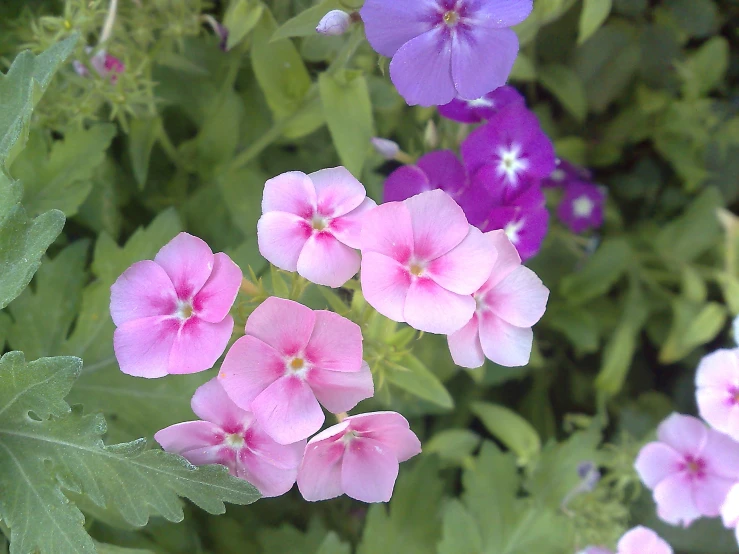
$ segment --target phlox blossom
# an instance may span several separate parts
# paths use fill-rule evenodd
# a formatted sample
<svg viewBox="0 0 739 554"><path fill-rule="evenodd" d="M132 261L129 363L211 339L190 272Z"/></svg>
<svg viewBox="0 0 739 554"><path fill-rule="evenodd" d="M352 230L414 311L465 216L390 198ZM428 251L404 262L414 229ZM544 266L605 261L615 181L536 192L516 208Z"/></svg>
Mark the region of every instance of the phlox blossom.
<svg viewBox="0 0 739 554"><path fill-rule="evenodd" d="M497 254L489 279L473 294L476 304L476 310L470 321L461 329L448 337L449 348L454 362L463 367L474 368L482 366L486 357L499 365L508 366L522 366L528 363L532 347L533 337L532 326L544 315L549 292L534 272L522 265L517 251L503 231L494 231L484 235L489 239Z"/></svg>
<svg viewBox="0 0 739 554"><path fill-rule="evenodd" d="M525 106L525 99L514 87L508 86L502 86L479 98L471 100L466 100L459 98L454 99L449 103L438 107L439 112L443 117L463 123L477 123L489 119L496 113L507 106L513 104Z"/></svg>
<svg viewBox="0 0 739 554"><path fill-rule="evenodd" d="M374 393L372 376L368 366L362 359L362 335L358 325L332 312L313 310L293 301L270 296L249 317L246 323L246 335L237 340L227 354L221 368L219 379L229 397L241 408L252 412L263 429L280 444L287 444L304 439L319 430L325 418L319 403L332 413L345 412Z"/></svg>
<svg viewBox="0 0 739 554"><path fill-rule="evenodd" d="M701 417L715 429L730 436L735 440L739 440L739 349L720 349L704 357L698 367L695 380L696 388L696 399Z"/></svg>
<svg viewBox="0 0 739 554"><path fill-rule="evenodd" d="M379 312L394 321L405 322L417 329L433 333L448 334L458 330L468 322L475 310L475 302L471 295L482 285L489 276L495 259L495 253L489 242L478 229L470 226L462 209L449 195L439 189L416 195L402 202L392 202L381 205L368 213L364 221L361 237L362 262L361 277L362 291L368 303Z"/></svg>
<svg viewBox="0 0 739 554"><path fill-rule="evenodd" d="M652 530L641 526L637 526L624 534L621 538L618 543L616 554L673 554L672 548L656 533ZM578 554L614 554L611 550L601 547L589 547Z"/></svg>
<svg viewBox="0 0 739 554"><path fill-rule="evenodd" d="M556 167L546 179L542 180L541 185L544 188L552 188L566 185L571 182L580 181L590 182L593 176L591 171L585 168L580 167L558 157L555 161Z"/></svg>
<svg viewBox="0 0 739 554"><path fill-rule="evenodd" d="M636 469L645 485L653 491L659 517L670 524L688 526L701 516L717 517L729 490L739 479L739 444L727 436L707 427L701 420L690 416L673 414L660 424L657 432L658 442L649 443L642 448L635 463Z"/></svg>
<svg viewBox="0 0 739 554"><path fill-rule="evenodd" d="M739 483L736 483L729 491L721 508L721 515L725 528L734 529L737 541L739 544Z"/></svg>
<svg viewBox="0 0 739 554"><path fill-rule="evenodd" d="M298 487L304 498L309 501L325 500L345 494L350 497L365 502L386 502L390 500L399 469L399 463L421 453L420 441L410 429L407 420L396 412L376 412L347 417L341 422L321 432L309 441L297 477Z"/></svg>
<svg viewBox="0 0 739 554"><path fill-rule="evenodd" d="M375 202L366 197L366 192L362 184L343 167L319 170L309 175L299 172L288 172L266 181L262 204L263 214L258 223L257 232L260 253L272 264L283 270L296 271L311 282L332 287L339 287L358 272L360 264L360 256L355 249L359 247L359 241L362 219L367 211L375 206Z"/></svg>
<svg viewBox="0 0 739 554"><path fill-rule="evenodd" d="M179 423L158 431L153 438L167 451L180 454L195 465L214 464L226 465L232 475L244 479L252 484L266 497L280 496L290 490L295 482L298 468L304 452L306 441L299 441L289 445L278 444L265 433L252 414L237 407L226 394L216 378L197 388L191 402L192 409L201 420Z"/></svg>
<svg viewBox="0 0 739 554"><path fill-rule="evenodd" d="M564 185L564 195L557 209L557 214L560 220L574 233L580 234L591 229L596 229L602 226L604 217L604 209L606 197L604 188L588 182L574 181Z"/></svg>
<svg viewBox="0 0 739 554"><path fill-rule="evenodd" d="M194 373L211 368L224 351L231 336L234 322L229 313L238 292L243 276L238 266L224 253L214 254L204 241L186 233L180 233L157 253L153 261L147 260L135 263L124 272L111 287L110 313L117 328L114 334L114 349L121 371L130 375L151 378L172 374Z"/></svg>

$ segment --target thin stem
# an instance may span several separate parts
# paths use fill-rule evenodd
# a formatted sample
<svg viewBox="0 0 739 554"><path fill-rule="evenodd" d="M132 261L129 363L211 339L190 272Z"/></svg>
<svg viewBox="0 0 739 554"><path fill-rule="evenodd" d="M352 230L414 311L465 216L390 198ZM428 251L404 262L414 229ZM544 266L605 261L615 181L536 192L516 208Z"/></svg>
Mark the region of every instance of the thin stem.
<svg viewBox="0 0 739 554"><path fill-rule="evenodd" d="M111 0L109 9L100 37L98 45L102 45L109 39L112 34L112 32L117 13L118 0Z"/></svg>

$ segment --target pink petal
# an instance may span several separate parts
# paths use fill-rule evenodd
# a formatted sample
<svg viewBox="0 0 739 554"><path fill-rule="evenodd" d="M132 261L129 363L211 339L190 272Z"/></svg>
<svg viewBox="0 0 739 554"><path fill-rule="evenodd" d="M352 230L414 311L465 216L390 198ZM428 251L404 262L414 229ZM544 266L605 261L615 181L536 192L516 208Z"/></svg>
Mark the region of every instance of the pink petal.
<svg viewBox="0 0 739 554"><path fill-rule="evenodd" d="M342 216L349 213L360 205L366 197L366 189L345 167L338 167L320 170L309 175L317 193L317 205L318 213L324 216L332 218Z"/></svg>
<svg viewBox="0 0 739 554"><path fill-rule="evenodd" d="M212 273L202 289L196 295L193 302L193 308L198 317L206 321L214 323L222 321L228 314L237 296L243 276L240 268L225 253L217 253L214 257L214 265Z"/></svg>
<svg viewBox="0 0 739 554"><path fill-rule="evenodd" d="M230 433L237 432L244 424L248 424L253 418L251 414L237 407L226 393L218 379L214 378L199 387L195 392L191 400L191 407L194 413L201 419L215 424Z"/></svg>
<svg viewBox="0 0 739 554"><path fill-rule="evenodd" d="M286 370L285 360L271 347L255 337L247 335L238 339L229 350L223 362L218 378L222 386L231 400L242 409L248 410L253 400L267 387L285 374Z"/></svg>
<svg viewBox="0 0 739 554"><path fill-rule="evenodd" d="M673 554L671 547L653 531L644 527L639 526L627 532L619 541L618 546L618 554Z"/></svg>
<svg viewBox="0 0 739 554"><path fill-rule="evenodd" d="M202 320L195 316L191 317L180 327L171 350L170 359L170 374L187 374L199 372L212 368L225 350L231 337L234 324L233 318L229 315L217 323L210 323Z"/></svg>
<svg viewBox="0 0 739 554"><path fill-rule="evenodd" d="M360 370L363 364L362 357L363 353L361 328L355 323L339 315L329 311L322 310L315 312L315 323L314 328L305 351L306 360L312 365L325 370L349 372L355 372Z"/></svg>
<svg viewBox="0 0 739 554"><path fill-rule="evenodd" d="M706 471L717 476L735 481L739 481L739 443L728 436L712 429L708 429L705 445L700 455L706 462Z"/></svg>
<svg viewBox="0 0 739 554"><path fill-rule="evenodd" d="M393 202L381 205L367 213L364 219L361 234L361 249L363 255L370 252L382 254L404 264L409 260L414 248L413 239L413 229L411 223L411 216L405 204L400 202Z"/></svg>
<svg viewBox="0 0 739 554"><path fill-rule="evenodd" d="M407 207L410 214L413 233L414 247L414 256L423 261L430 261L448 253L462 242L470 232L470 227L462 209L448 194L440 190L433 190L415 196L403 202Z"/></svg>
<svg viewBox="0 0 739 554"><path fill-rule="evenodd" d="M139 377L154 378L165 376L169 373L170 352L174 343L179 326L178 319L170 317L150 317L127 322L116 329L114 333L114 350L121 371L126 374Z"/></svg>
<svg viewBox="0 0 739 554"><path fill-rule="evenodd" d="M511 242L504 230L494 230L485 234L492 243L498 254L489 278L483 286L480 292L490 290L517 268L521 265L521 259L516 248Z"/></svg>
<svg viewBox="0 0 739 554"><path fill-rule="evenodd" d="M726 390L739 385L739 359L737 349L732 350L720 349L703 358L698 366L696 376L695 383L697 387L709 387L720 388Z"/></svg>
<svg viewBox="0 0 739 554"><path fill-rule="evenodd" d="M315 189L310 177L301 172L294 171L285 173L268 180L265 184L262 203L262 210L264 214L271 212L284 212L308 219L312 217L317 203Z"/></svg>
<svg viewBox="0 0 739 554"><path fill-rule="evenodd" d="M332 220L329 225L330 232L341 242L352 248L357 249L361 248L361 232L364 220L369 211L376 208L377 204L371 198L366 198L358 207L347 214Z"/></svg>
<svg viewBox="0 0 739 554"><path fill-rule="evenodd" d="M332 371L313 368L308 373L306 379L317 399L327 410L333 413L345 412L355 407L360 401L372 397L374 393L374 388L372 376L369 366L363 362L361 370L356 372L350 372Z"/></svg>
<svg viewBox="0 0 739 554"><path fill-rule="evenodd" d="M498 284L498 285L485 295L484 301L493 313L505 321L517 327L530 327L537 323L544 314L549 295L549 291L535 273L526 267L519 266Z"/></svg>
<svg viewBox="0 0 739 554"><path fill-rule="evenodd" d="M256 486L264 496L270 497L282 495L291 489L296 479L298 468L301 462L306 444L305 440L287 445L280 445L273 440L255 424L245 432L246 447L239 452L237 475L245 479Z"/></svg>
<svg viewBox="0 0 739 554"><path fill-rule="evenodd" d="M269 297L248 317L246 324L246 334L255 336L284 356L292 356L303 350L307 344L313 331L316 317L314 311L296 302L276 297Z"/></svg>
<svg viewBox="0 0 739 554"><path fill-rule="evenodd" d="M475 311L476 303L471 295L461 295L448 291L429 279L416 279L409 288L404 309L405 321L411 326L419 330L431 333L450 334L462 328L472 317Z"/></svg>
<svg viewBox="0 0 739 554"><path fill-rule="evenodd" d="M721 509L721 515L724 525L728 528L736 527L739 523L739 484L735 484L731 488L726 497Z"/></svg>
<svg viewBox="0 0 739 554"><path fill-rule="evenodd" d="M727 496L729 491L736 482L735 480L720 477L713 475L708 475L703 478L693 483L693 496L696 508L703 516L710 517L720 516L721 508Z"/></svg>
<svg viewBox="0 0 739 554"><path fill-rule="evenodd" d="M451 72L458 96L464 99L473 100L481 97L493 90L506 84L518 52L519 46L518 38L515 32L509 29L492 29L478 28L462 33L453 33L453 41L451 61Z"/></svg>
<svg viewBox="0 0 739 554"><path fill-rule="evenodd" d="M386 411L361 414L349 417L344 420L350 422L351 429L360 432L362 436L378 441L390 448L399 462L405 461L421 452L421 445L419 440L410 428L408 421L397 412Z"/></svg>
<svg viewBox="0 0 739 554"><path fill-rule="evenodd" d="M194 450L203 449L214 446L221 447L225 434L217 424L206 421L191 421L177 424L170 426L155 433L154 438L161 446L165 451L181 454ZM211 463L219 463L215 458Z"/></svg>
<svg viewBox="0 0 739 554"><path fill-rule="evenodd" d="M177 306L177 297L173 284L165 271L153 261L147 260L135 263L122 274L118 278L111 288L110 312L114 323L118 326L130 321L150 317L171 315L175 313Z"/></svg>
<svg viewBox="0 0 739 554"><path fill-rule="evenodd" d="M316 442L314 438L308 443L303 460L298 471L297 482L300 491L305 500L310 501L325 500L339 496L344 493L341 483L341 469L344 452L344 445L340 442Z"/></svg>
<svg viewBox="0 0 739 554"><path fill-rule="evenodd" d="M495 363L507 367L516 367L525 366L529 362L533 341L533 333L531 328L524 328L513 326L489 311L477 315L480 320L479 332L482 349L486 357Z"/></svg>
<svg viewBox="0 0 739 554"><path fill-rule="evenodd" d="M694 417L673 413L659 425L657 432L658 439L674 448L678 452L686 456L695 456L701 452L707 439L708 431L704 423Z"/></svg>
<svg viewBox="0 0 739 554"><path fill-rule="evenodd" d="M392 57L401 46L413 38L429 30L432 25L429 21L427 14L435 12L436 8L435 2L431 0L425 0L413 2L388 2L384 0L366 0L360 12L365 25L366 36L375 51L386 57Z"/></svg>
<svg viewBox="0 0 739 554"><path fill-rule="evenodd" d="M375 252L365 252L363 256L360 276L362 291L368 303L381 314L395 321L404 322L404 306L410 285L411 279L407 269L391 258Z"/></svg>
<svg viewBox="0 0 739 554"><path fill-rule="evenodd" d="M644 446L640 451L635 462L635 468L638 473L641 480L648 488L653 489L663 480L671 475L680 471L681 465L685 458L677 452L672 447L660 442L653 442Z"/></svg>
<svg viewBox="0 0 739 554"><path fill-rule="evenodd" d="M490 275L497 255L488 238L476 228L469 226L469 232L459 245L455 247L449 252L431 262L427 267L426 274L438 284L449 291L465 295L473 294L482 286Z"/></svg>
<svg viewBox="0 0 739 554"><path fill-rule="evenodd" d="M164 269L173 284L178 297L183 300L190 300L201 289L208 279L213 269L214 263L214 256L209 246L201 239L184 232L179 234L161 249L155 257L154 261Z"/></svg>
<svg viewBox="0 0 739 554"><path fill-rule="evenodd" d="M304 439L319 430L324 421L325 417L313 392L308 384L297 376L283 376L265 389L251 404L251 409L264 431L277 442L281 444L290 444Z"/></svg>
<svg viewBox="0 0 739 554"><path fill-rule="evenodd" d="M341 482L344 492L350 497L363 502L386 502L390 500L399 469L399 463L391 448L378 441L367 438L356 438L347 445L341 470Z"/></svg>
<svg viewBox="0 0 739 554"><path fill-rule="evenodd" d="M454 363L462 367L469 368L475 368L480 367L484 364L485 356L483 352L479 335L479 325L477 316L475 313L471 320L461 329L455 332L447 337L449 349Z"/></svg>
<svg viewBox="0 0 739 554"><path fill-rule="evenodd" d="M654 498L657 505L657 511L660 518L673 525L681 525L686 527L702 515L695 505L689 481L680 474L675 474L661 481L654 489Z"/></svg>
<svg viewBox="0 0 739 554"><path fill-rule="evenodd" d="M277 267L286 271L296 271L299 257L302 250L308 239L312 234L312 230L310 226L305 220L298 216L284 212L267 212L257 222L257 235L259 250L263 257Z"/></svg>
<svg viewBox="0 0 739 554"><path fill-rule="evenodd" d="M358 272L360 267L360 257L358 252L342 243L328 231L321 233L315 233L308 239L303 248L297 263L297 272L306 279L314 283L335 288L342 286Z"/></svg>
<svg viewBox="0 0 739 554"><path fill-rule="evenodd" d="M734 403L728 390L715 388L704 387L696 389L696 399L700 416L711 426L721 432L732 435L739 430L739 406Z"/></svg>

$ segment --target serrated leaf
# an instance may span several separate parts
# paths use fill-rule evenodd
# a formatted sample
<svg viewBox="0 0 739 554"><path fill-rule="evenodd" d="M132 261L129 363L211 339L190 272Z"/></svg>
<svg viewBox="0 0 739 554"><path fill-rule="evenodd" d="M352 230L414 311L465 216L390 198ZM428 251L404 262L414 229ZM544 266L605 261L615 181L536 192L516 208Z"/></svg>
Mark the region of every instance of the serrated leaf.
<svg viewBox="0 0 739 554"><path fill-rule="evenodd" d="M392 384L414 395L447 409L453 408L454 400L439 379L419 360L414 356L409 354L398 363L390 363L391 370L387 372L386 378Z"/></svg>
<svg viewBox="0 0 739 554"><path fill-rule="evenodd" d="M584 43L592 34L596 32L605 21L610 13L612 8L612 0L583 0L583 6L580 17L579 24L578 43Z"/></svg>

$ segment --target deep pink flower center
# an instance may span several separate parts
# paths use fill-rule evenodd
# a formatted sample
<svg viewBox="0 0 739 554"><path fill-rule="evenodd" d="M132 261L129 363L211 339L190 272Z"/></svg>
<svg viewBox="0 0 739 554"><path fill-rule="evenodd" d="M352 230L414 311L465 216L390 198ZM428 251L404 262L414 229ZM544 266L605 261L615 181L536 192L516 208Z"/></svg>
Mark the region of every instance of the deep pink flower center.
<svg viewBox="0 0 739 554"><path fill-rule="evenodd" d="M697 479L705 477L706 473L706 462L702 458L698 458L691 456L686 456L682 465L681 470L686 472L691 479Z"/></svg>
<svg viewBox="0 0 739 554"><path fill-rule="evenodd" d="M739 387L733 386L729 388L729 402L731 405L735 405L739 404Z"/></svg>

